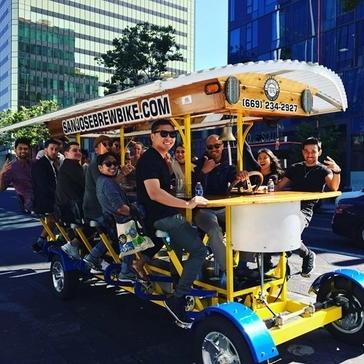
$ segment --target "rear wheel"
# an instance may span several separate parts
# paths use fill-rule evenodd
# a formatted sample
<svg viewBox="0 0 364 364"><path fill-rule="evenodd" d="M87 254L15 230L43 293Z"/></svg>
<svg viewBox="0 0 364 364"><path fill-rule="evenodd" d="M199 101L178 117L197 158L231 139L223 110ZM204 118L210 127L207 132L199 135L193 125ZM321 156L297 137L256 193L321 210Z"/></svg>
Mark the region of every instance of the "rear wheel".
<svg viewBox="0 0 364 364"><path fill-rule="evenodd" d="M62 258L57 254L55 254L52 260L50 269L51 273L52 281L52 285L53 291L58 298L64 299L68 299L74 296L76 292L79 281L79 276L78 271L66 271L64 268Z"/></svg>
<svg viewBox="0 0 364 364"><path fill-rule="evenodd" d="M195 347L195 357L198 363L202 364L223 363L232 363L237 364L241 363L248 364L255 363L251 352L245 339L238 329L234 326L232 322L225 318L218 316L211 316L202 320L198 325L196 330Z"/></svg>
<svg viewBox="0 0 364 364"><path fill-rule="evenodd" d="M332 299L334 305L342 307L342 318L325 326L328 331L337 339L352 344L360 344L364 343L364 289L348 279L343 277L333 277L329 279L321 286L317 295L317 302L324 302Z"/></svg>

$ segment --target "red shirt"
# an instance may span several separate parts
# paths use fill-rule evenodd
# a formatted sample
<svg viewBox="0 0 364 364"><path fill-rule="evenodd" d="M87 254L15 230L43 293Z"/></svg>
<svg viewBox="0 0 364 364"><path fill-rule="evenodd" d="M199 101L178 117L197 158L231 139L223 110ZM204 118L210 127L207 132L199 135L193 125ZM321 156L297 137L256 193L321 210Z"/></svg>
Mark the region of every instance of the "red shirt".
<svg viewBox="0 0 364 364"><path fill-rule="evenodd" d="M4 176L4 182L5 188L8 188L11 183L18 195L22 195L24 199L24 205L28 206L32 203L33 189L31 175L31 168L34 163L32 160L28 159L28 164L22 164L17 158L11 165L11 169L6 172Z"/></svg>

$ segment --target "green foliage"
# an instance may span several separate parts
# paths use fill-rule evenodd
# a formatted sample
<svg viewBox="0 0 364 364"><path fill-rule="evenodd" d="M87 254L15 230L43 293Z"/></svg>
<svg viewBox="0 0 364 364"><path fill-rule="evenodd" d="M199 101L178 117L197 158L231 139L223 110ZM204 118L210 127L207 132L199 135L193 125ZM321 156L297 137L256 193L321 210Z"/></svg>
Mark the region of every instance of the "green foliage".
<svg viewBox="0 0 364 364"><path fill-rule="evenodd" d="M295 134L297 138L297 141L302 142L311 136L321 139L323 153L319 159L321 163L328 156L332 157L340 166L340 154L337 148L337 141L340 134L338 125L336 124L334 119L329 115L322 115L322 116L311 118L304 121L297 127ZM298 162L303 160L301 145L293 145L289 159L294 162Z"/></svg>
<svg viewBox="0 0 364 364"><path fill-rule="evenodd" d="M342 2L342 11L345 13L349 12L355 9L363 0L341 0Z"/></svg>
<svg viewBox="0 0 364 364"><path fill-rule="evenodd" d="M15 112L10 110L5 110L0 112L0 127L3 127L11 125L54 111L58 109L58 104L54 101L40 101L40 103L29 108L21 107L19 111ZM12 130L13 131L6 132L0 135L0 145L11 144L16 139L22 137L26 137L30 139L32 145L37 145L40 140L44 140L49 138L49 132L44 124L39 124L37 125L24 127Z"/></svg>
<svg viewBox="0 0 364 364"><path fill-rule="evenodd" d="M150 24L147 22L138 24L134 27L127 27L122 32L122 36L113 40L114 49L108 51L95 59L99 65L112 69L114 73L110 80L104 86L109 90L105 93L108 94L121 90L150 82L155 79L160 79L167 70L166 65L168 61L179 61L183 60L182 54L178 51L180 49L175 40L175 31L171 26L163 27Z"/></svg>

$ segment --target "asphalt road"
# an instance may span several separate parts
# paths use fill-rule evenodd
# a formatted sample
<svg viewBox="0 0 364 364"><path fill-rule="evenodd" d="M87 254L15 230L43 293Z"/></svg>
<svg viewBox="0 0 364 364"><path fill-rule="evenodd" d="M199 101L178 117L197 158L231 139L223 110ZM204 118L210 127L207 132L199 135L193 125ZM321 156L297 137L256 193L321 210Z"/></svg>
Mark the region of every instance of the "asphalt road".
<svg viewBox="0 0 364 364"><path fill-rule="evenodd" d="M31 245L38 237L40 230L39 222L33 217L19 214L14 192L10 190L0 194L0 364L40 364L44 363L67 364L125 363L190 364L194 362L193 349L193 335L174 325L172 316L163 308L138 298L117 288L107 286L101 282L93 281L81 285L76 297L71 300L61 301L52 294L49 267L44 258L32 253ZM314 302L315 296L308 296L307 291L314 278L325 272L344 267L349 267L363 271L364 251L352 245L349 240L334 235L330 228L331 211L331 206L322 213L318 213L304 235L305 242L317 252L316 270L311 278L305 279L293 273L300 271L301 260L295 256L290 257L290 264L293 275L288 284L290 295L303 301ZM364 346L352 346L338 342L323 328L309 333L278 347L281 357L279 363L364 363Z"/></svg>

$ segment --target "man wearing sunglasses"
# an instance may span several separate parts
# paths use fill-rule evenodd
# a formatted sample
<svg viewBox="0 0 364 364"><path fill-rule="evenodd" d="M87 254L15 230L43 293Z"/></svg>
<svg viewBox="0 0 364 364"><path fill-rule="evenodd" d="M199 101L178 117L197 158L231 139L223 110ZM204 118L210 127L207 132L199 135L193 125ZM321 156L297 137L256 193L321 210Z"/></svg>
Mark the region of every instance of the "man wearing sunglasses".
<svg viewBox="0 0 364 364"><path fill-rule="evenodd" d="M86 171L85 182L85 191L83 205L83 210L85 218L89 219L94 220L102 221L102 208L96 197L96 183L100 173L98 169L97 163L95 158L90 164ZM98 156L110 151L111 151L113 145L113 141L106 135L101 135L94 140L94 147L96 155ZM133 166L126 165L122 167L120 175L120 183L122 178L129 174L133 170Z"/></svg>
<svg viewBox="0 0 364 364"><path fill-rule="evenodd" d="M222 197L227 195L229 184L233 182L239 177L243 182L248 176L246 172L238 172L237 167L229 164L228 158L224 150L224 146L218 135L212 134L206 140L206 151L195 169L194 180L194 186L198 181L202 184L205 196L218 196ZM208 234L209 240L209 245L219 266L221 273L222 283L226 278L226 248L223 239L225 228L225 208L218 208L214 209L197 209L194 213L194 221L199 229ZM258 277L258 273L245 267L245 263L238 266L243 267L238 275L254 279Z"/></svg>
<svg viewBox="0 0 364 364"><path fill-rule="evenodd" d="M169 151L175 143L177 135L172 124L169 120L158 120L152 125L150 137L153 146L143 153L137 164L136 171L137 194L138 202L144 206L146 213L145 223L148 234L154 239L156 229L168 232L171 239L171 246L181 260L183 248L189 255L189 259L183 263L183 272L176 285L174 295L167 299L164 303L166 307L178 322L180 327L189 328L192 324L185 311L186 297L191 291L191 287L199 272L206 255L207 251L196 231L184 217L178 212L177 208L184 209L194 209L198 204L206 206L207 200L202 197L195 197L187 202L170 194L170 171L165 159Z"/></svg>

